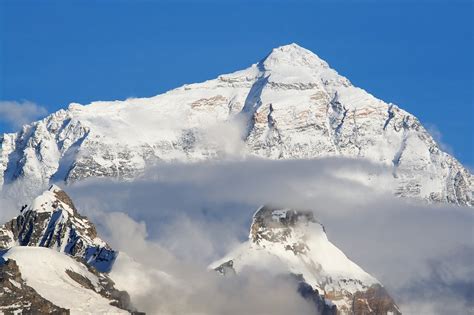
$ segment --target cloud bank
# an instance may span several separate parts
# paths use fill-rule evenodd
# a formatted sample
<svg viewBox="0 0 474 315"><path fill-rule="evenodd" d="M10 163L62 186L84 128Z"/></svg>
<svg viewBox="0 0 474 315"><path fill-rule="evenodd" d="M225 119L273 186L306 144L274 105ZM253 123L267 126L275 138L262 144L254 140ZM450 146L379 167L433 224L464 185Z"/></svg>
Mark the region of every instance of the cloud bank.
<svg viewBox="0 0 474 315"><path fill-rule="evenodd" d="M120 182L112 180L88 180L65 188L80 210L97 224L100 234L117 249L127 253L119 258L113 272L118 284L127 284L133 300L139 309L152 313L175 314L304 314L312 312L308 303L295 293L295 284L255 270L249 270L237 278L224 278L206 270L208 264L224 255L247 238L252 215L258 206L270 202L296 208L312 209L319 220L325 225L329 239L350 258L383 283L405 314L467 314L473 309L474 260L473 209L441 204L426 204L394 197L382 187L390 187L391 172L383 167L359 160L329 158L316 160L278 161L256 160L186 164L164 164L148 169L143 177L131 182ZM377 185L367 185L368 178Z"/></svg>

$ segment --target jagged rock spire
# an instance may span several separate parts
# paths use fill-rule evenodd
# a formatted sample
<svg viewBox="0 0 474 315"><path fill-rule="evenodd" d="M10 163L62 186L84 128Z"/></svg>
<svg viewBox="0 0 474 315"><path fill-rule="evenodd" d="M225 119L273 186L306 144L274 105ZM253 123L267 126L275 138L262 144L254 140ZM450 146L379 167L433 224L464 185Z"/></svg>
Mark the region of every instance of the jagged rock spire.
<svg viewBox="0 0 474 315"><path fill-rule="evenodd" d="M16 245L23 246L34 246L51 248L81 260L100 271L109 271L117 254L109 245L98 237L94 224L86 217L79 214L70 197L58 186L52 184L50 188L34 199L30 205L20 213L20 215L0 227L0 249L6 249Z"/></svg>

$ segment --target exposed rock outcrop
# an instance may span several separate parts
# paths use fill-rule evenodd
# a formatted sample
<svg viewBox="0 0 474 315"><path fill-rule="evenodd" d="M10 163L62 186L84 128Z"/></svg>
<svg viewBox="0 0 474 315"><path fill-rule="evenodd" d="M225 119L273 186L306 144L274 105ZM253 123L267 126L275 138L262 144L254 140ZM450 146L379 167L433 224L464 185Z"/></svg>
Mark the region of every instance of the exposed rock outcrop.
<svg viewBox="0 0 474 315"><path fill-rule="evenodd" d="M35 199L30 206L26 206L17 217L0 227L0 249L6 249L16 245L23 246L36 246L52 248L81 260L100 271L105 272L109 271L117 254L109 245L98 237L95 227L87 218L79 214L72 201L68 195L56 185L52 185L49 189Z"/></svg>
<svg viewBox="0 0 474 315"><path fill-rule="evenodd" d="M11 259L6 260L0 259L0 312L7 315L20 314L45 314L66 315L70 314L69 310L57 306L40 296L32 287L28 286L23 279L20 271L15 261Z"/></svg>
<svg viewBox="0 0 474 315"><path fill-rule="evenodd" d="M314 303L318 311L324 314L353 314L357 315L380 314L400 314L398 307L379 282L349 259L327 239L324 227L315 219L312 211L283 208L272 206L263 206L254 213L248 241L222 259L209 266L224 276L239 274L246 267L266 270L281 275L283 268L298 281L298 290L302 296ZM272 271L272 266L281 266L277 268Z"/></svg>
<svg viewBox="0 0 474 315"><path fill-rule="evenodd" d="M0 310L8 314L18 312L29 314L69 314L69 308L76 312L126 314L124 313L140 314L132 305L128 293L117 289L107 273L111 268L118 253L98 237L94 224L87 217L80 215L70 197L57 186L53 185L28 205L23 206L18 216L0 227L0 277L3 293L0 298ZM80 304L87 300L87 305ZM64 290L64 292L54 292L57 290ZM27 274L26 279L23 272Z"/></svg>

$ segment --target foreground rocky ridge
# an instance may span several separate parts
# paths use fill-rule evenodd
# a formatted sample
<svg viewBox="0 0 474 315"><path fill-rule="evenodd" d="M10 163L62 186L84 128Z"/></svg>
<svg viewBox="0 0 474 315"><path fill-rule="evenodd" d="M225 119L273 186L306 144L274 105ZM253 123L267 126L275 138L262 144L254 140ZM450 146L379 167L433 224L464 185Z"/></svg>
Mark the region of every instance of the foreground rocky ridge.
<svg viewBox="0 0 474 315"><path fill-rule="evenodd" d="M8 313L52 313L56 314L83 313L106 313L121 314L136 313L131 305L130 298L127 292L116 289L114 283L106 273L110 270L118 253L97 236L95 226L85 217L79 214L72 201L66 193L57 186L53 185L30 204L23 206L18 216L0 227L0 281L4 282L0 306L2 311Z"/></svg>
<svg viewBox="0 0 474 315"><path fill-rule="evenodd" d="M49 189L35 199L30 206L25 205L21 211L20 215L0 227L0 249L6 249L17 245L22 246L38 246L51 248L77 258L98 270L104 272L109 272L117 254L109 245L98 237L95 227L87 218L79 214L68 195L57 186L53 184Z"/></svg>
<svg viewBox="0 0 474 315"><path fill-rule="evenodd" d="M197 84L186 85L156 97L110 102L95 102L86 106L72 103L68 109L54 113L42 120L25 126L19 132L0 136L0 185L11 184L23 180L24 184L35 187L58 181L69 182L91 177L133 178L147 166L162 161L178 161L185 162L221 158L231 155L255 156L272 159L294 159L339 156L367 159L385 166L392 171L393 183L389 185L378 185L368 179L367 184L378 189L382 186L399 196L472 206L474 185L473 175L454 158L443 151L417 118L395 105L385 103L353 85L345 78L329 67L327 63L311 52L294 44L275 48L266 58L244 70L220 76L216 79Z"/></svg>
<svg viewBox="0 0 474 315"><path fill-rule="evenodd" d="M0 311L4 314L10 315L11 314L27 313L31 314L35 313L52 314L62 314L66 315L70 314L69 310L61 308L42 297L32 288L28 285L22 277L21 273L17 264L14 260L9 259L6 261L2 261L0 267Z"/></svg>
<svg viewBox="0 0 474 315"><path fill-rule="evenodd" d="M324 228L314 217L312 212L267 206L263 206L254 215L250 231L249 240L220 260L209 266L224 275L237 274L247 267L269 270L279 274L286 272L295 276L299 281L299 291L306 298L312 300L322 314L401 314L394 301L379 282L346 257L343 253L328 240Z"/></svg>

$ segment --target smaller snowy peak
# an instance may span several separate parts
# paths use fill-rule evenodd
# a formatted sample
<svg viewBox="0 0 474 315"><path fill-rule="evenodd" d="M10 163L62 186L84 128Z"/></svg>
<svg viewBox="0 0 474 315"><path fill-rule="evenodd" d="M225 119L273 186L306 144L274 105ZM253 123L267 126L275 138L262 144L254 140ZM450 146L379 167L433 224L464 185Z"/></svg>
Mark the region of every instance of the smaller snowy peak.
<svg viewBox="0 0 474 315"><path fill-rule="evenodd" d="M314 53L294 43L282 46L273 49L269 55L261 61L266 68L270 69L276 66L281 65L304 67L308 67L313 68L315 67L328 68L328 64Z"/></svg>
<svg viewBox="0 0 474 315"><path fill-rule="evenodd" d="M250 231L249 239L258 245L261 241L276 242L282 242L287 240L292 234L292 230L297 229L306 225L309 223L313 223L320 226L320 231L324 234L324 228L314 217L313 212L306 210L297 210L266 205L259 208L254 215ZM306 246L299 242L294 244L294 248L292 250L302 249Z"/></svg>
<svg viewBox="0 0 474 315"><path fill-rule="evenodd" d="M254 214L249 237L249 241L242 244L222 259L209 266L223 275L234 275L243 272L248 268L267 271L276 275L293 275L301 278L307 287L312 289L307 292L316 292L330 304L337 306L337 314L399 314L398 308L393 300L377 280L348 258L344 253L328 240L323 225L316 220L312 211L270 206L262 206Z"/></svg>
<svg viewBox="0 0 474 315"><path fill-rule="evenodd" d="M17 246L47 247L75 258L102 272L109 272L118 254L107 243L99 238L94 224L86 217L79 214L70 197L59 186L54 185L34 199L30 206L24 205L20 210L20 215L0 227L0 249L6 249Z"/></svg>
<svg viewBox="0 0 474 315"><path fill-rule="evenodd" d="M30 206L26 205L22 207L21 212L25 211L43 212L47 212L51 213L59 210L64 211L71 215L77 214L77 211L70 197L58 186L53 184L49 189L45 191L39 196L34 199Z"/></svg>
<svg viewBox="0 0 474 315"><path fill-rule="evenodd" d="M118 254L105 242L98 237L94 224L87 217L80 215L70 197L58 185L54 185L34 199L30 206L24 204L18 216L0 227L0 282L4 282L7 286L0 290L0 295L10 303L0 303L0 311L24 313L37 312L43 313L74 314L95 313L106 314L127 314L135 312L127 292L118 290L108 275Z"/></svg>

